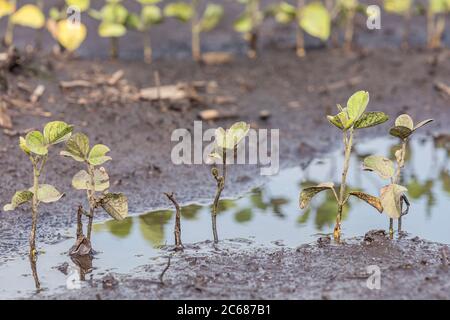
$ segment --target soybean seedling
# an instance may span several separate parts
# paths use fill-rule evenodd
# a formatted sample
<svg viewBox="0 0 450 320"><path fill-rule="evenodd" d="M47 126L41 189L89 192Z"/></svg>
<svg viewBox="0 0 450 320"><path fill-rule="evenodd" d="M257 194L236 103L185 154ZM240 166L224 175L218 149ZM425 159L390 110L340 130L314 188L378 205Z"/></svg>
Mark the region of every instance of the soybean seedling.
<svg viewBox="0 0 450 320"><path fill-rule="evenodd" d="M163 20L163 16L160 8L156 4L162 1L160 0L137 0L141 5L141 11L139 15L133 14L135 13L130 13L127 21L127 25L132 27L142 32L143 36L144 58L145 63L152 63L152 51L150 31L153 25L160 24Z"/></svg>
<svg viewBox="0 0 450 320"><path fill-rule="evenodd" d="M340 15L344 21L345 26L344 37L344 48L349 51L351 50L354 34L354 20L359 4L359 0L338 0L338 4Z"/></svg>
<svg viewBox="0 0 450 320"><path fill-rule="evenodd" d="M339 196L334 188L334 183L330 182L322 183L316 186L303 189L300 194L300 208L305 209L309 204L312 198L319 193L327 190L332 191L337 202L337 211L336 222L333 234L337 242L340 238L341 230L341 224L343 209L350 195L358 196L359 192L353 191L346 194L346 182L353 142L354 134L355 130L376 126L388 120L388 116L382 112L365 112L367 106L369 102L369 93L364 91L358 91L350 97L345 108L338 105L339 113L334 116L327 116L329 122L338 128L343 132L344 152L344 163L339 193Z"/></svg>
<svg viewBox="0 0 450 320"><path fill-rule="evenodd" d="M428 48L433 49L441 47L441 42L442 36L445 30L446 20L446 16L450 11L450 0L429 0L427 12L427 28Z"/></svg>
<svg viewBox="0 0 450 320"><path fill-rule="evenodd" d="M218 243L218 237L216 221L218 210L219 202L221 194L225 187L226 178L227 154L229 156L234 154L240 141L246 136L250 128L248 124L244 122L237 122L228 129L226 130L220 127L215 131L215 142L214 146L215 148L214 152L210 154L210 157L214 162L211 172L216 182L216 190L211 212L214 243ZM222 173L220 174L216 164L218 162L222 164Z"/></svg>
<svg viewBox="0 0 450 320"><path fill-rule="evenodd" d="M296 52L298 57L305 57L304 38L304 32L325 42L330 37L331 23L331 17L326 7L320 2L316 1L305 5L305 0L298 0L297 7L295 7L286 2L282 2L279 4L272 7L269 11L275 18L278 23L284 24L288 24L295 21L297 25L296 32Z"/></svg>
<svg viewBox="0 0 450 320"><path fill-rule="evenodd" d="M13 39L14 27L18 25L35 29L41 29L45 24L45 17L43 13L41 8L37 5L31 4L27 4L17 9L17 0L0 0L0 18L3 16L9 16L6 29L3 41L4 41L5 46L9 46L13 44Z"/></svg>
<svg viewBox="0 0 450 320"><path fill-rule="evenodd" d="M101 21L98 29L98 33L100 37L106 38L110 38L110 56L114 59L118 57L119 53L119 48L118 39L126 34L127 30L125 25L129 14L128 10L121 4L121 0L106 0L106 4L102 7L100 11L90 9L89 13L93 18Z"/></svg>
<svg viewBox="0 0 450 320"><path fill-rule="evenodd" d="M194 61L200 62L202 58L201 51L200 34L203 32L207 32L215 28L222 18L224 10L222 6L217 4L208 3L202 16L200 17L198 12L199 8L200 0L193 0L189 3L185 2L177 2L169 4L164 8L164 15L168 17L173 17L185 23L191 21L191 50Z"/></svg>
<svg viewBox="0 0 450 320"><path fill-rule="evenodd" d="M412 13L412 9L414 0L384 0L384 8L387 12L403 16L404 20L404 29L402 42L402 46L405 50L409 45L410 24Z"/></svg>
<svg viewBox="0 0 450 320"><path fill-rule="evenodd" d="M234 23L234 28L237 32L242 33L244 38L248 44L248 49L247 54L249 58L256 58L257 52L258 30L260 26L264 19L264 15L260 8L260 0L236 0L245 6L244 11L240 16Z"/></svg>
<svg viewBox="0 0 450 320"><path fill-rule="evenodd" d="M90 4L90 0L65 0L66 4L60 11L57 7L52 7L49 12L49 18L47 21L47 28L53 37L63 48L69 52L73 52L78 49L85 39L87 34L87 28L81 21L80 14L89 9Z"/></svg>
<svg viewBox="0 0 450 320"><path fill-rule="evenodd" d="M414 126L414 122L410 116L406 114L402 114L396 118L394 126L390 129L389 133L393 136L399 138L401 142L401 147L395 151L396 164L396 169L395 174L393 180L394 183L400 183L401 177L401 171L404 166L405 162L407 146L410 136L418 129L433 121L433 119L428 119L420 122ZM401 215L398 219L398 230L401 231ZM390 222L390 233L392 228L393 222L391 217Z"/></svg>
<svg viewBox="0 0 450 320"><path fill-rule="evenodd" d="M73 130L73 126L67 124L61 121L56 121L46 124L42 133L39 131L33 131L28 133L25 138L20 137L19 141L19 145L23 152L29 157L32 167L33 184L31 188L17 191L12 198L11 203L4 206L3 211L15 210L19 206L31 202L32 220L31 230L29 240L29 257L32 264L36 262L36 233L38 218L38 211L40 203L50 203L58 201L63 195L53 186L49 184L40 184L40 178L42 175L49 156L49 149L53 146L69 139ZM39 287L38 281L36 278L36 286Z"/></svg>
<svg viewBox="0 0 450 320"><path fill-rule="evenodd" d="M107 192L110 186L108 173L105 168L99 166L112 159L112 158L106 155L111 150L103 144L97 144L90 148L89 139L84 133L77 133L67 140L65 150L60 153L63 156L69 157L76 161L86 165L86 170L82 170L75 174L72 180L72 186L78 190L86 190L87 198L89 205L89 212L87 212L80 207L78 213L78 221L77 240L76 245L71 249L71 254L90 254L90 249L92 225L96 208L101 207L113 218L117 220L123 220L128 214L128 201L125 195L118 193L113 193ZM84 215L88 217L88 222L86 238L83 235L81 228L81 216ZM83 250L79 250L82 244L84 244ZM99 196L97 192L103 192Z"/></svg>

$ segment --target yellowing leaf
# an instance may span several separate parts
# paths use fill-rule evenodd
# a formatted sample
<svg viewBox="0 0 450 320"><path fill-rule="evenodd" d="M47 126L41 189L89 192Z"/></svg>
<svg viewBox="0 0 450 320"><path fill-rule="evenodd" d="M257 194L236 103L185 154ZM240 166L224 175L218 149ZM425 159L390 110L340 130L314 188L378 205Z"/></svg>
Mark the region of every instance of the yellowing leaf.
<svg viewBox="0 0 450 320"><path fill-rule="evenodd" d="M200 23L200 28L202 32L209 31L216 27L216 26L220 21L223 15L224 11L223 7L221 5L215 4L208 4L206 8Z"/></svg>
<svg viewBox="0 0 450 320"><path fill-rule="evenodd" d="M366 91L359 91L355 93L349 98L349 99L347 103L347 108L349 119L353 122L359 120L365 111L366 108L369 102L369 93Z"/></svg>
<svg viewBox="0 0 450 320"><path fill-rule="evenodd" d="M66 123L62 121L54 121L46 124L43 131L44 138L45 144L52 145L57 144L68 140L70 137L73 130L73 126Z"/></svg>
<svg viewBox="0 0 450 320"><path fill-rule="evenodd" d="M406 13L410 10L412 2L412 0L384 0L384 9L388 12L402 15Z"/></svg>
<svg viewBox="0 0 450 320"><path fill-rule="evenodd" d="M394 175L395 169L393 164L391 160L382 156L373 155L365 158L363 163L364 169L364 170L373 171L377 173L381 178L385 179L389 179Z"/></svg>
<svg viewBox="0 0 450 320"><path fill-rule="evenodd" d="M22 7L15 12L11 17L11 22L14 24L32 28L37 29L42 28L45 24L45 17L41 10L35 5L27 4Z"/></svg>
<svg viewBox="0 0 450 320"><path fill-rule="evenodd" d="M56 38L59 43L66 49L71 52L75 51L82 44L85 39L87 34L87 30L85 25L81 23L72 23L67 20L62 20L57 23L56 32Z"/></svg>
<svg viewBox="0 0 450 320"><path fill-rule="evenodd" d="M192 6L189 4L185 2L174 2L176 3L171 3L166 6L165 5L164 12L165 16L172 17L176 18L184 22L191 20L194 14L194 10Z"/></svg>
<svg viewBox="0 0 450 320"><path fill-rule="evenodd" d="M380 192L380 200L383 207L383 210L390 218L397 219L401 216L401 195L408 190L404 187L396 184L391 184L382 188Z"/></svg>
<svg viewBox="0 0 450 320"><path fill-rule="evenodd" d="M3 210L5 211L9 211L13 210L17 207L31 200L33 196L33 193L27 190L21 190L16 192L12 198L11 203L4 206Z"/></svg>
<svg viewBox="0 0 450 320"><path fill-rule="evenodd" d="M20 137L19 140L19 146L22 150L23 151L27 154L29 155L31 152L29 148L28 148L26 144L26 140L22 137Z"/></svg>
<svg viewBox="0 0 450 320"><path fill-rule="evenodd" d="M299 22L301 27L309 34L322 40L325 41L330 37L331 20L330 16L327 10L321 2L316 1L309 4L302 8L300 12L300 17Z"/></svg>
<svg viewBox="0 0 450 320"><path fill-rule="evenodd" d="M69 6L72 6L77 7L80 11L81 12L86 11L90 6L90 0L66 0L66 4Z"/></svg>
<svg viewBox="0 0 450 320"><path fill-rule="evenodd" d="M26 147L33 153L39 155L45 155L48 153L48 149L46 144L44 140L44 137L41 132L37 131L32 131L27 134L25 139Z"/></svg>
<svg viewBox="0 0 450 320"><path fill-rule="evenodd" d="M156 24L162 21L163 16L162 15L161 9L157 6L153 5L147 5L142 8L141 14L141 18L142 22L146 25L151 25Z"/></svg>
<svg viewBox="0 0 450 320"><path fill-rule="evenodd" d="M126 29L124 25L115 23L114 23L105 22L101 23L98 29L98 32L101 37L120 37L126 34Z"/></svg>
<svg viewBox="0 0 450 320"><path fill-rule="evenodd" d="M40 184L38 188L37 197L39 201L46 203L50 203L58 201L63 195L56 188L51 185L47 184ZM29 191L32 192L34 188L30 188Z"/></svg>
<svg viewBox="0 0 450 320"><path fill-rule="evenodd" d="M5 0L0 0L0 18L11 14L15 11L15 7L14 5L11 1Z"/></svg>
<svg viewBox="0 0 450 320"><path fill-rule="evenodd" d="M216 129L215 134L215 141L217 146L224 149L234 149L234 147L238 145L241 140L246 136L250 128L248 124L244 122L237 122L230 127L230 129L225 130L221 128Z"/></svg>
<svg viewBox="0 0 450 320"><path fill-rule="evenodd" d="M322 183L316 186L305 188L301 191L299 201L300 208L303 209L307 207L314 196L319 193L326 190L333 190L334 186L334 183L330 182L326 182L328 183Z"/></svg>
<svg viewBox="0 0 450 320"><path fill-rule="evenodd" d="M406 114L401 114L403 115L398 116L395 121L395 126L400 126L408 128L411 130L415 129L414 128L413 121L411 117L410 116Z"/></svg>
<svg viewBox="0 0 450 320"><path fill-rule="evenodd" d="M97 166L95 165L100 165L112 159L111 157L105 155L111 150L106 146L101 144L96 144L91 150L88 157L88 162L92 165Z"/></svg>
<svg viewBox="0 0 450 320"><path fill-rule="evenodd" d="M367 112L362 115L359 120L355 121L354 128L359 129L366 128L378 125L387 121L390 118L383 112Z"/></svg>
<svg viewBox="0 0 450 320"><path fill-rule="evenodd" d="M352 195L364 201L376 209L381 213L383 212L383 208L381 204L381 202L379 198L368 194L363 192L353 191L352 191L348 193L350 194L348 195Z"/></svg>
<svg viewBox="0 0 450 320"><path fill-rule="evenodd" d="M109 180L109 176L104 168L94 168L94 187L95 191L100 192L108 189L110 185ZM72 185L75 189L80 190L91 190L91 179L89 175L84 169L75 174L72 180Z"/></svg>
<svg viewBox="0 0 450 320"><path fill-rule="evenodd" d="M70 137L70 138L66 143L66 149L59 154L65 156L71 157L78 162L82 162L86 160L88 155L89 149L89 138L85 134L81 133L77 133Z"/></svg>
<svg viewBox="0 0 450 320"><path fill-rule="evenodd" d="M128 200L126 196L122 194L108 193L101 201L101 205L106 212L112 217L117 220L123 220L128 214Z"/></svg>

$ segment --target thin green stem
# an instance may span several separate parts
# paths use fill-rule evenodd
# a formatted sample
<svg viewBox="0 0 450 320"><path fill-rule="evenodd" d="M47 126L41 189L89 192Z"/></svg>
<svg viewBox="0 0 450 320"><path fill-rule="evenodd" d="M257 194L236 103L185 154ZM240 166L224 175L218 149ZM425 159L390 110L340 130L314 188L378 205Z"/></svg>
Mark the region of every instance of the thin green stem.
<svg viewBox="0 0 450 320"><path fill-rule="evenodd" d="M153 56L151 44L150 28L147 28L147 29L143 31L143 35L144 51L144 61L149 64L152 62L152 54Z"/></svg>
<svg viewBox="0 0 450 320"><path fill-rule="evenodd" d="M222 165L222 176L215 176L216 182L217 182L217 186L213 204L212 211L212 226L214 243L218 243L218 241L217 222L216 224L217 219L218 207L221 194L225 186L226 172L226 149L223 149L222 158L223 158Z"/></svg>
<svg viewBox="0 0 450 320"><path fill-rule="evenodd" d="M304 46L304 34L302 29L300 25L300 13L305 4L305 0L298 0L297 3L297 17L296 38L296 52L297 56L301 58L305 56L306 54Z"/></svg>
<svg viewBox="0 0 450 320"><path fill-rule="evenodd" d="M13 43L13 37L14 25L11 18L12 17L12 13L11 15L9 15L6 29L3 41L5 46L8 47L12 45ZM16 8L16 0L9 1L13 7Z"/></svg>
<svg viewBox="0 0 450 320"><path fill-rule="evenodd" d="M91 238L92 226L93 222L94 214L97 203L96 204L95 191L94 169L94 167L88 163L87 166L88 172L90 179L90 187L87 192L88 196L89 206L90 206L88 219L87 234L87 238L90 242Z"/></svg>
<svg viewBox="0 0 450 320"><path fill-rule="evenodd" d="M192 0L193 14L191 25L191 34L192 32L191 41L191 46L192 54L194 61L199 62L201 61L201 55L200 34L200 24L197 11L198 7L198 0Z"/></svg>

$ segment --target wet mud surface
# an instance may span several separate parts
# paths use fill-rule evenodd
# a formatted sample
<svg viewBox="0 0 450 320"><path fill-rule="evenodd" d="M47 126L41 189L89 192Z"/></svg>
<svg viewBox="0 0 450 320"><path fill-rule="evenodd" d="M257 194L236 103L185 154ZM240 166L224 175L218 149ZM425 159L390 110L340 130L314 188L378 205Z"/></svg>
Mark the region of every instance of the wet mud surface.
<svg viewBox="0 0 450 320"><path fill-rule="evenodd" d="M162 192L173 191L182 205L193 202L211 203L215 185L207 165L173 166L169 159L172 146L170 135L175 128L191 129L201 110L212 108L225 112L234 111L240 120L250 122L254 128L280 128L280 167L306 166L316 155L333 150L341 140L339 132L327 124L325 116L336 112L335 104L344 103L354 91L364 89L371 93L370 109L384 111L392 117L390 122L358 134L357 139L386 135L391 122L399 113L408 112L415 119L436 118L435 124L422 133L448 132L450 98L435 89L435 81L450 82L450 54L448 50L429 52L418 48L405 52L395 48L373 49L359 49L350 55L339 49L311 50L305 60L298 60L292 52L268 46L256 60L249 60L242 56L230 64L219 66L200 66L186 59L159 59L151 66L135 61L118 61L75 59L67 61L47 56L38 61L38 72L21 71L7 75L10 90L20 91L16 86L20 81L32 88L44 83L46 90L38 105L52 114L49 118L31 115L28 109L11 108L13 131L0 131L0 198L2 205L8 202L15 190L31 184L30 165L17 146L18 134L32 128L40 129L47 121L59 119L71 123L91 137L91 143L102 143L111 146L113 161L107 164L112 184L111 190L124 192L129 196L130 213L137 214L153 209L170 206ZM164 285L156 283L167 261L142 267L136 275L116 275L119 284L110 290L98 281L79 292L67 292L50 298L350 298L448 298L449 275L440 260L442 245L409 238L391 242L381 240L368 244L359 239L352 240L346 245L307 245L296 248L255 248L247 243L230 244L197 256L191 250L175 255L164 277ZM146 101L135 101L79 104L70 99L59 87L59 81L83 78L95 78L100 74L110 75L121 69L130 86L137 89L154 86L154 72L158 71L163 85L186 81L215 81L217 85L215 95L235 97L232 103L185 103L164 108ZM77 205L84 202L84 193L71 190L71 178L79 169L73 162L58 158L56 148L44 174L45 182L55 184L67 196L55 205L41 205L37 237L38 248L67 239L67 229L74 226ZM28 237L31 221L28 207L11 212L0 212L0 265L27 253ZM234 197L265 181L257 166L231 166L224 197ZM365 266L379 263L383 271L383 289L371 291L364 286ZM229 125L234 119L203 122L204 128ZM90 93L76 89L73 94L80 98ZM271 114L267 120L260 119L263 110ZM99 212L96 220L108 218ZM35 298L46 297L44 292ZM400 278L403 286L396 286ZM202 247L212 244L198 244Z"/></svg>

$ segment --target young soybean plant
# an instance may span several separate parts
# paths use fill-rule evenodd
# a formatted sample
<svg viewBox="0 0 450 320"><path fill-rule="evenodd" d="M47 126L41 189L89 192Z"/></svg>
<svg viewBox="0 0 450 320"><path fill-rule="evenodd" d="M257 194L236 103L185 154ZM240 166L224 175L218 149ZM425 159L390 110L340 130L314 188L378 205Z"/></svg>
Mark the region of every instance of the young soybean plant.
<svg viewBox="0 0 450 320"><path fill-rule="evenodd" d="M327 41L330 35L331 29L331 17L326 7L321 2L315 1L305 5L305 0L299 0L296 7L286 2L282 2L272 8L271 12L274 16L277 22L283 24L288 24L295 21L297 25L296 44L296 52L298 57L305 57L304 38L303 31L314 37L318 38L323 41Z"/></svg>
<svg viewBox="0 0 450 320"><path fill-rule="evenodd" d="M264 13L260 10L260 0L236 0L245 6L244 12L240 16L234 23L234 28L237 32L242 33L244 38L248 42L248 47L247 56L250 58L254 58L257 56L257 52L258 30L263 21L265 17Z"/></svg>
<svg viewBox="0 0 450 320"><path fill-rule="evenodd" d="M347 51L351 50L354 34L354 22L355 16L359 6L359 0L338 0L338 3L340 15L344 21L345 26L344 37L344 46Z"/></svg>
<svg viewBox="0 0 450 320"><path fill-rule="evenodd" d="M303 189L300 194L300 208L303 209L307 207L313 197L322 191L331 190L335 197L338 205L337 212L336 223L334 229L334 237L338 242L341 232L341 223L343 208L347 202L350 195L353 195L362 198L366 197L362 193L354 191L346 193L346 182L353 142L354 134L355 130L371 127L383 123L388 120L388 116L382 112L369 112L365 113L369 100L369 93L364 91L359 91L352 95L349 99L345 108L338 105L339 113L334 116L327 116L329 122L338 128L343 132L344 152L344 163L339 194L339 196L334 188L334 183L330 182L323 183L316 186Z"/></svg>
<svg viewBox="0 0 450 320"><path fill-rule="evenodd" d="M4 206L4 211L15 210L18 206L31 202L32 216L32 223L29 241L30 249L29 255L31 263L36 262L36 234L38 215L38 210L40 203L50 203L58 201L63 195L54 186L47 184L41 184L40 179L48 159L49 155L49 150L52 146L65 141L70 138L73 128L74 127L61 121L56 121L46 124L42 133L39 131L33 131L28 133L25 138L20 137L19 141L19 145L22 150L29 158L31 162L33 171L33 184L31 188L17 191L12 198L11 203Z"/></svg>
<svg viewBox="0 0 450 320"><path fill-rule="evenodd" d="M387 12L403 16L405 24L404 25L404 29L402 42L402 46L405 50L409 45L410 23L412 14L413 0L384 0L384 8Z"/></svg>
<svg viewBox="0 0 450 320"><path fill-rule="evenodd" d="M163 20L163 16L161 10L157 5L162 0L137 0L141 5L141 11L139 15L132 13L128 16L127 25L132 27L138 30L143 33L144 60L147 64L152 62L152 51L150 31L153 25L160 24Z"/></svg>
<svg viewBox="0 0 450 320"><path fill-rule="evenodd" d="M98 33L100 37L106 38L110 38L110 55L113 59L117 58L119 54L118 39L126 34L127 30L125 25L129 14L128 10L121 4L122 0L106 0L106 4L102 7L100 11L90 9L89 13L93 18L101 21L101 22L98 28Z"/></svg>
<svg viewBox="0 0 450 320"><path fill-rule="evenodd" d="M67 140L65 150L60 153L63 156L69 157L78 162L85 163L87 171L82 170L75 174L72 180L72 186L78 190L86 190L87 197L89 204L89 212L84 211L80 206L78 215L79 219L78 224L79 225L76 244L71 253L77 253L81 255L90 254L90 246L92 226L95 210L96 208L101 207L112 217L117 220L123 220L128 214L128 200L122 193L111 193L107 191L110 185L108 174L104 168L99 166L112 159L112 158L106 155L111 150L103 144L97 144L90 148L89 139L84 133L76 133ZM81 228L81 213L88 217L87 236L84 238ZM86 250L79 250L80 245L84 243ZM96 192L103 192L100 196ZM84 241L87 240L87 245Z"/></svg>
<svg viewBox="0 0 450 320"><path fill-rule="evenodd" d="M247 135L250 128L249 124L242 122L237 122L228 129L226 130L220 127L215 132L215 150L210 154L210 158L214 160L214 164L211 172L217 184L211 215L212 219L212 226L214 243L218 243L218 237L216 219L218 211L218 207L221 194L225 187L226 176L227 154L230 156L236 152L239 142ZM222 164L222 173L220 176L216 163L218 162Z"/></svg>
<svg viewBox="0 0 450 320"><path fill-rule="evenodd" d="M164 9L164 15L168 17L173 17L181 21L186 23L190 21L191 23L191 47L193 60L199 63L202 59L200 37L200 33L210 31L215 28L222 18L224 11L222 6L214 3L208 3L202 16L200 18L198 13L200 0L193 0L189 3L185 2L177 2L168 4Z"/></svg>
<svg viewBox="0 0 450 320"><path fill-rule="evenodd" d="M427 30L428 44L428 48L433 49L441 47L441 42L442 36L445 30L446 21L446 17L450 12L450 0L429 0L429 3L427 11Z"/></svg>
<svg viewBox="0 0 450 320"><path fill-rule="evenodd" d="M414 126L414 122L410 116L406 114L401 114L395 121L395 125L389 131L391 135L400 139L401 143L401 147L395 152L396 164L396 169L395 174L393 178L393 183L400 183L401 177L401 171L404 166L405 162L407 146L408 141L410 136L418 129L433 121L433 119L428 119L420 122ZM398 230L401 231L401 215L398 218ZM391 216L390 223L390 234L392 231L393 220Z"/></svg>

